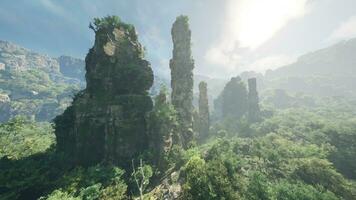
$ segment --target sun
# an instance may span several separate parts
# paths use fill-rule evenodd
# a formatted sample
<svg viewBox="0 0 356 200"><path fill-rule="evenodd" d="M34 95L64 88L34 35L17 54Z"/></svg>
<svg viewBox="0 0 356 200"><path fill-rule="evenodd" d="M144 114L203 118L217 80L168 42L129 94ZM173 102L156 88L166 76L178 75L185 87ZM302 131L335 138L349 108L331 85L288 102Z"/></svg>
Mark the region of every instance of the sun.
<svg viewBox="0 0 356 200"><path fill-rule="evenodd" d="M304 15L307 0L228 0L227 7L227 18L226 22L228 38L235 38L239 44L239 46L254 49L264 43L291 20Z"/></svg>

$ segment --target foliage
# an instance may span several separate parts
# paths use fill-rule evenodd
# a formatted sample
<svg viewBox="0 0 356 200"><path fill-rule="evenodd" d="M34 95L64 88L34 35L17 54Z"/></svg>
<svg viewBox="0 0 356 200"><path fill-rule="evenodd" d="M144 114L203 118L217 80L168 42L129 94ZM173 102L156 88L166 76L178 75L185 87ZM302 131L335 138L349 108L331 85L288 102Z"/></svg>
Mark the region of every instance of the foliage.
<svg viewBox="0 0 356 200"><path fill-rule="evenodd" d="M33 117L36 121L49 121L64 110L71 102L71 96L80 89L80 85L76 83L71 83L67 78L60 74L50 74L47 72L40 69L29 69L21 72L13 71L8 71L0 70L0 94L5 94L10 97L10 101L6 103L6 106L0 106L0 112L2 112L2 116L0 116L0 121L6 121L18 115L24 115L29 117Z"/></svg>
<svg viewBox="0 0 356 200"><path fill-rule="evenodd" d="M199 197L199 199L260 199L354 199L356 192L351 182L346 179L339 173L335 169L327 159L329 153L329 149L322 146L320 147L314 144L306 144L301 141L297 142L274 133L264 136L251 139L247 138L223 139L212 140L210 145L203 147L201 152L192 157L182 169L186 180L183 188L186 199L195 199L192 197Z"/></svg>
<svg viewBox="0 0 356 200"><path fill-rule="evenodd" d="M111 30L116 27L123 27L126 29L133 35L135 34L135 30L133 25L123 23L119 17L117 16L111 15L113 16L108 16L101 18L94 18L93 23L88 26L96 32L100 30Z"/></svg>
<svg viewBox="0 0 356 200"><path fill-rule="evenodd" d="M80 197L82 199L126 199L126 194L127 186L122 178L124 172L122 169L112 166L106 166L98 165L93 167L85 168L80 168L80 167L70 171L63 176L63 178L58 181L58 185L63 187L63 189L76 197Z"/></svg>
<svg viewBox="0 0 356 200"><path fill-rule="evenodd" d="M66 192L64 192L60 190L56 190L54 191L49 195L45 198L43 197L39 199L41 200L45 200L43 199L52 200L64 200L62 199L71 200L80 200L82 199L78 197L74 197Z"/></svg>
<svg viewBox="0 0 356 200"><path fill-rule="evenodd" d="M51 124L46 122L40 123L36 123L33 121L21 116L18 116L5 123L0 124L0 158L5 156L9 159L18 159L37 153L44 152L54 143L55 139L52 128Z"/></svg>
<svg viewBox="0 0 356 200"><path fill-rule="evenodd" d="M152 177L153 173L152 169L150 165L143 165L142 159L140 159L140 164L136 169L135 167L133 159L132 162L132 166L133 170L132 175L131 174L133 180L136 184L140 196L140 200L143 200L143 195L146 189L150 182L150 178Z"/></svg>
<svg viewBox="0 0 356 200"><path fill-rule="evenodd" d="M216 101L216 110L219 120L212 125L206 144L190 147L193 142L191 135L192 91L193 80L191 70L195 67L191 55L190 32L186 16L178 17L172 30L175 49L171 63L174 107L167 99L168 94L164 87L155 99L155 106L150 113L151 103L147 91L152 84L152 75L149 63L142 59L142 51L133 26L123 23L117 16L97 17L90 26L98 35L96 43L87 58L87 72L88 88L74 97L74 102L61 117L56 117L57 131L63 133L58 135L56 145L51 124L36 122L32 119L46 120L63 111L69 104L68 97L78 86L68 84L68 80L57 74L49 74L38 69L33 69L22 72L0 71L0 96L3 104L1 108L12 113L0 120L24 113L27 117L17 117L0 125L0 199L85 199L128 199L139 195L142 200L150 190L166 190L168 194L178 187L179 199L210 200L351 200L356 199L356 108L356 101L345 98L316 98L299 94L291 95L282 90L267 91L261 114L263 121L252 120L257 123L249 123L246 113L249 102L245 85L239 77L232 78ZM125 171L112 163L123 165L130 165L111 152L119 152L131 159L140 159L140 163L125 175ZM104 56L98 51L113 39L119 49ZM73 165L72 161L84 158L98 158L95 165ZM106 127L111 119L115 133L103 136L101 127ZM82 130L79 138L76 125L80 122ZM206 93L202 107L208 111ZM148 158L148 164L143 164L141 157ZM87 121L80 121L82 116L89 116ZM117 132L128 137L124 138L117 137ZM101 138L109 143L97 143ZM72 150L62 155L61 150ZM78 147L87 146L82 152ZM259 102L255 93L252 98ZM104 148L105 154L97 153ZM109 154L110 159L101 159ZM148 126L149 132L142 131ZM112 75L102 77L103 73ZM142 156L142 150L147 150Z"/></svg>
<svg viewBox="0 0 356 200"><path fill-rule="evenodd" d="M179 140L177 132L178 121L177 120L177 114L172 104L167 100L168 94L167 89L163 86L161 89L159 94L155 97L154 102L155 102L153 110L149 114L148 119L148 123L150 138L151 142L150 147L151 158L150 159L159 169L163 170L170 165L174 165L173 161L169 163L169 159L170 151L172 150L173 142Z"/></svg>

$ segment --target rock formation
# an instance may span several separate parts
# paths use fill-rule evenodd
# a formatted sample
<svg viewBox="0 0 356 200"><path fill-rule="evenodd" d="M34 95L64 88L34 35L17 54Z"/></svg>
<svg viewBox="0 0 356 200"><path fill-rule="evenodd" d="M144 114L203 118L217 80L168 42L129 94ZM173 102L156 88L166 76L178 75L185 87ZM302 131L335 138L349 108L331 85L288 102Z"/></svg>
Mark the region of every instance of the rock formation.
<svg viewBox="0 0 356 200"><path fill-rule="evenodd" d="M58 73L60 67L56 59L50 57L46 55L42 55L29 50L14 44L10 42L0 40L0 65L5 69L11 71L23 71L31 69L40 69L49 72L54 73Z"/></svg>
<svg viewBox="0 0 356 200"><path fill-rule="evenodd" d="M260 115L259 100L258 96L257 87L256 78L251 78L249 79L248 80L248 119L250 123L256 122L260 120Z"/></svg>
<svg viewBox="0 0 356 200"><path fill-rule="evenodd" d="M149 138L151 159L152 163L160 169L164 169L167 165L167 158L172 148L173 140L177 141L177 135L176 131L177 127L176 114L174 108L167 99L168 93L165 87L162 87L159 94L155 98L155 103L154 107L152 111L149 115Z"/></svg>
<svg viewBox="0 0 356 200"><path fill-rule="evenodd" d="M170 61L171 76L172 98L172 102L177 112L178 116L178 120L180 124L180 131L182 135L182 142L184 147L187 148L192 140L193 138L192 121L193 104L192 106L193 94L193 76L194 60L192 59L191 46L191 33L188 22L188 17L184 16L179 16L174 23L171 31L173 43L173 57Z"/></svg>
<svg viewBox="0 0 356 200"><path fill-rule="evenodd" d="M11 100L4 104L0 102L0 122L5 122L17 115L22 115L29 118L33 118L37 121L50 121L56 116L63 113L65 109L71 102L74 93L84 88L85 82L85 67L84 60L76 59L66 56L58 58L54 58L44 55L9 42L0 40L0 93L8 96ZM68 61L75 60L76 62L71 62L69 67L69 62L63 62L64 58ZM70 74L77 74L79 77L66 76ZM80 68L83 70L78 70Z"/></svg>
<svg viewBox="0 0 356 200"><path fill-rule="evenodd" d="M238 119L239 119L245 115L247 111L248 103L247 91L244 83L242 82L240 77L234 77L225 85L224 89L219 98L221 98L221 105L222 115L224 118L228 117L232 117Z"/></svg>
<svg viewBox="0 0 356 200"><path fill-rule="evenodd" d="M143 49L137 38L135 30L133 26L121 22L118 17L112 16L101 19L94 19L94 25L89 26L95 31L95 41L94 46L90 49L86 59L86 75L87 87L75 97L71 106L63 114L55 119L56 128L55 132L57 139L57 150L69 154L73 158L74 162L85 165L90 165L103 161L124 166L130 164L133 157L137 156L148 148L148 138L146 128L146 113L152 109L152 101L147 92L153 83L153 73L149 62L143 59Z"/></svg>
<svg viewBox="0 0 356 200"><path fill-rule="evenodd" d="M60 56L57 60L60 66L60 71L64 76L74 78L84 82L85 80L85 64L84 60L67 56Z"/></svg>
<svg viewBox="0 0 356 200"><path fill-rule="evenodd" d="M8 95L6 94L4 94L0 93L0 113L1 111L0 118L0 122L6 121L9 120L10 116L11 116L10 113L11 108L10 103L10 99Z"/></svg>
<svg viewBox="0 0 356 200"><path fill-rule="evenodd" d="M202 139L206 138L209 132L210 122L208 97L207 92L207 83L205 82L200 82L199 85L199 137Z"/></svg>

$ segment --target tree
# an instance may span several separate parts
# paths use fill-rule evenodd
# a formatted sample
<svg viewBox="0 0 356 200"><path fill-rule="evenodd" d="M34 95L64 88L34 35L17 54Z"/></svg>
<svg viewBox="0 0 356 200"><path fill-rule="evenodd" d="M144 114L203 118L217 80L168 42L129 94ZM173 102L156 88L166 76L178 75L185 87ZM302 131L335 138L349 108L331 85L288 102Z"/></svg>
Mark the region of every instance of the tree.
<svg viewBox="0 0 356 200"><path fill-rule="evenodd" d="M173 145L179 145L180 140L177 131L178 124L177 119L177 114L173 106L167 99L168 93L166 87L161 87L160 93L156 96L154 100L155 104L153 110L149 113L148 122L149 135L150 151L152 158L149 159L161 170L164 170L168 163L168 156L171 150Z"/></svg>
<svg viewBox="0 0 356 200"><path fill-rule="evenodd" d="M132 159L132 168L133 170L132 175L139 191L140 199L141 200L145 199L144 198L144 192L149 184L149 181L152 175L153 175L152 168L148 165L143 165L142 159L140 159L140 164L138 168L135 168L134 162Z"/></svg>

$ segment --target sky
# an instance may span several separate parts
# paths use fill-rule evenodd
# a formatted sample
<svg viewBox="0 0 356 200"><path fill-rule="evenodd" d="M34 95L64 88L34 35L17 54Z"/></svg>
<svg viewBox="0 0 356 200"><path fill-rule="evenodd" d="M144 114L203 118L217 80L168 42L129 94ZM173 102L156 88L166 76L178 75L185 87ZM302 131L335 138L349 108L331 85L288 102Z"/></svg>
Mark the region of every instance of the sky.
<svg viewBox="0 0 356 200"><path fill-rule="evenodd" d="M298 56L329 46L340 41L356 37L356 0L175 0L31 0L0 0L0 40L9 41L29 49L55 57L62 55L68 55L84 59L89 49L93 45L94 33L87 27L94 17L103 17L109 15L117 15L125 22L135 26L139 36L139 40L146 48L146 59L150 61L156 75L169 77L169 61L172 55L171 27L176 17L182 14L189 16L192 33L192 48L195 65L194 73L217 78L225 78L234 76L243 71L252 71L264 72L269 69L274 69L295 62Z"/></svg>

